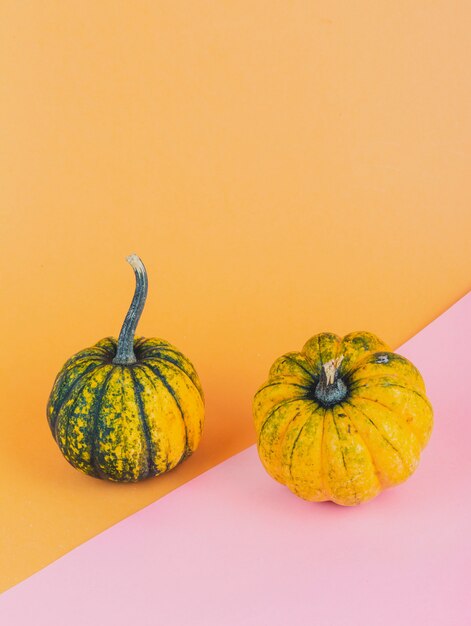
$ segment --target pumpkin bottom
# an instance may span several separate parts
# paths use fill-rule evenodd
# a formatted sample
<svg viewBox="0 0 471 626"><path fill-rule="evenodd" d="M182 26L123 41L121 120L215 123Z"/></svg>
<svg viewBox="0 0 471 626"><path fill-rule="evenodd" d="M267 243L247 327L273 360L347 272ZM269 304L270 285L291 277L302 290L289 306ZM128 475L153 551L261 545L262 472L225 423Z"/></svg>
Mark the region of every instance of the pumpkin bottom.
<svg viewBox="0 0 471 626"><path fill-rule="evenodd" d="M59 448L62 454L69 464L76 469L93 478L118 483L137 483L161 475L170 471L175 468L192 455L193 450L187 450L177 462L162 470L158 469L154 466L146 468L142 463L136 463L132 457L124 457L118 460L108 467L104 467L103 464L98 467L92 467L88 462L81 462L75 458L70 456L68 449L64 449L59 443Z"/></svg>
<svg viewBox="0 0 471 626"><path fill-rule="evenodd" d="M369 477L362 477L361 486L358 481L349 479L336 483L332 483L328 489L317 486L324 481L324 477L320 474L314 475L307 474L303 477L298 477L296 481L287 478L283 479L277 473L272 471L264 464L265 469L270 476L288 488L293 493L297 496L306 501L313 502L321 502L330 501L343 506L355 506L372 499L385 489L377 480L369 480Z"/></svg>
<svg viewBox="0 0 471 626"><path fill-rule="evenodd" d="M291 467L268 464L266 458L266 451L259 444L258 451L263 465L268 474L273 478L290 489L294 494L304 500L311 502L319 502L330 501L342 506L354 506L373 499L383 491L407 480L413 473L418 465L419 459L417 458L399 468L395 479L388 479L379 472L376 468L366 467L358 471L349 472L342 459L342 469L335 459L330 459L330 463L325 463L325 467L320 466L320 460L310 464L304 461L304 465L300 467Z"/></svg>
<svg viewBox="0 0 471 626"><path fill-rule="evenodd" d="M345 481L328 493L320 490L314 492L310 490L308 486L301 484L296 484L290 483L286 485L295 495L307 501L316 502L332 501L336 504L343 506L354 506L370 500L377 496L384 489L379 483L365 484L362 489L357 487L352 488L351 483Z"/></svg>

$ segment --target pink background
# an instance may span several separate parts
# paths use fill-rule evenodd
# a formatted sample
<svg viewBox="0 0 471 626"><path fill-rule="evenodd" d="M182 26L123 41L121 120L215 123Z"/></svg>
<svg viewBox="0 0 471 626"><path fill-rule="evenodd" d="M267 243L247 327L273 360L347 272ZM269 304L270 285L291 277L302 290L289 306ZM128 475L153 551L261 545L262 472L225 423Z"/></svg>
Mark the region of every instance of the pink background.
<svg viewBox="0 0 471 626"><path fill-rule="evenodd" d="M435 429L417 472L406 484L384 493L373 501L355 508L343 508L329 503L313 504L302 501L265 475L253 446L106 531L4 594L0 600L0 623L9 626L126 624L183 626L282 625L314 624L339 626L357 624L392 625L462 625L471 623L470 576L470 408L468 354L470 347L471 293L399 349L420 368L427 384L428 393L435 408Z"/></svg>

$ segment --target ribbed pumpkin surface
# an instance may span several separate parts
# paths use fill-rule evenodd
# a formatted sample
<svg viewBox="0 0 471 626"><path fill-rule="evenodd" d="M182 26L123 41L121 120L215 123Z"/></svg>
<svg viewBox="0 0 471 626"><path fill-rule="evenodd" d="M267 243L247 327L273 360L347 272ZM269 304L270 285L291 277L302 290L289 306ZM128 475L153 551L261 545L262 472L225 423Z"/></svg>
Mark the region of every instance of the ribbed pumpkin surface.
<svg viewBox="0 0 471 626"><path fill-rule="evenodd" d="M279 358L271 368L268 381L256 393L253 406L260 458L268 473L302 498L313 501L331 500L342 505L353 505L372 498L383 489L397 484L408 478L416 468L421 452L431 435L433 416L432 408L425 394L425 387L420 373L407 359L390 351L386 344L370 333L356 332L342 338L330 333L322 333L311 338L300 352L289 353ZM339 364L334 378L341 380L345 395L341 400L319 401L316 394L323 370L328 363Z"/></svg>
<svg viewBox="0 0 471 626"><path fill-rule="evenodd" d="M116 356L117 342L114 338L107 338L69 358L57 377L49 399L47 411L50 428L64 456L73 466L89 475L116 481L135 481L162 473L176 466L196 449L200 440L204 416L203 392L196 372L189 360L171 344L161 339L136 339L133 347L138 362L125 365L112 364L112 359Z"/></svg>

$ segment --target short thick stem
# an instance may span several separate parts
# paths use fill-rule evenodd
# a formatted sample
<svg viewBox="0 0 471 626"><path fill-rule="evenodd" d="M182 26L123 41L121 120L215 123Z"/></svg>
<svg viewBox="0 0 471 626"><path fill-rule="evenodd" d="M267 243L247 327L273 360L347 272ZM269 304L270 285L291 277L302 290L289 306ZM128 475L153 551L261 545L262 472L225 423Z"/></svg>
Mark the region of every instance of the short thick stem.
<svg viewBox="0 0 471 626"><path fill-rule="evenodd" d="M112 362L115 364L131 364L136 362L136 357L133 350L135 332L145 304L148 288L148 282L146 270L141 260L136 254L132 254L126 259L132 267L134 271L136 280L136 284L134 296L126 316L119 335L116 355Z"/></svg>
<svg viewBox="0 0 471 626"><path fill-rule="evenodd" d="M343 359L343 355L324 364L322 368L320 378L314 392L314 396L319 403L324 406L332 406L344 400L347 395L348 391L347 387L338 374L338 369Z"/></svg>

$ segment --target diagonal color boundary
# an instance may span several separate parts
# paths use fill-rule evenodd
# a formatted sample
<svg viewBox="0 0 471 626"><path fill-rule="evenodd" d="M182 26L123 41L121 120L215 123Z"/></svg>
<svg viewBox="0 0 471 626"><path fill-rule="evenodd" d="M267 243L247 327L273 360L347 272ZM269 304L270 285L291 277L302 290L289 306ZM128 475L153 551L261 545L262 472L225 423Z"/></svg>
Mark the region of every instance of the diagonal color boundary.
<svg viewBox="0 0 471 626"><path fill-rule="evenodd" d="M0 599L0 623L10 626L41 625L125 624L222 625L348 624L466 624L471 611L466 574L471 556L469 533L471 510L468 496L471 465L468 442L471 434L469 376L471 297L469 293L399 349L422 370L435 411L436 424L432 438L415 475L404 485L388 491L371 502L355 508L306 503L269 478L262 469L253 446L206 472L77 548L49 566L6 592Z"/></svg>

